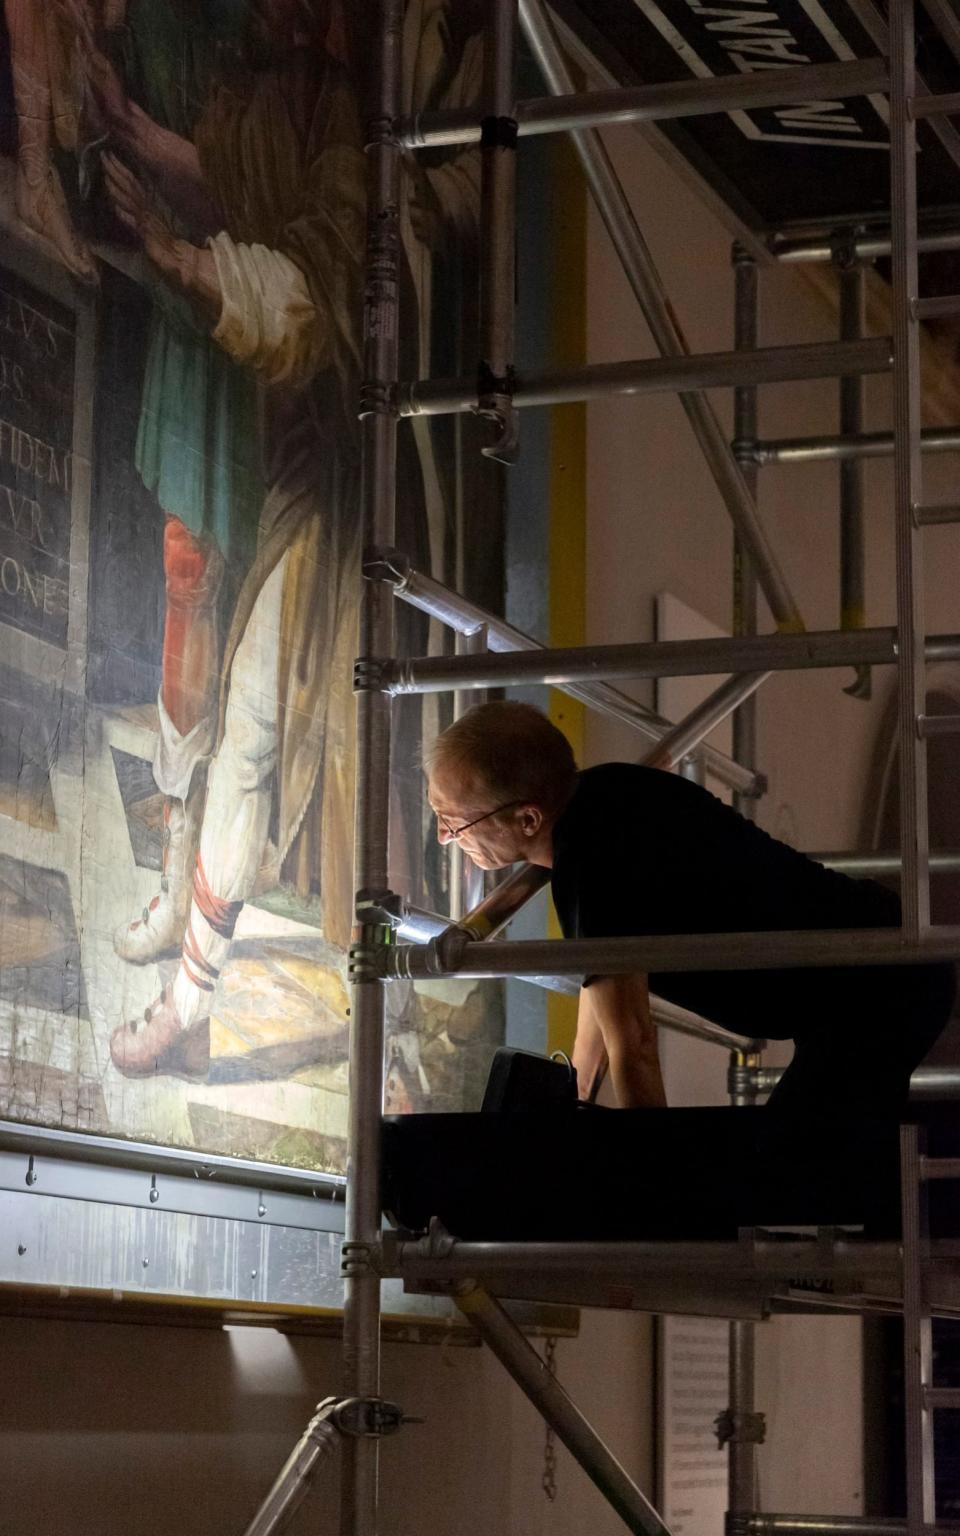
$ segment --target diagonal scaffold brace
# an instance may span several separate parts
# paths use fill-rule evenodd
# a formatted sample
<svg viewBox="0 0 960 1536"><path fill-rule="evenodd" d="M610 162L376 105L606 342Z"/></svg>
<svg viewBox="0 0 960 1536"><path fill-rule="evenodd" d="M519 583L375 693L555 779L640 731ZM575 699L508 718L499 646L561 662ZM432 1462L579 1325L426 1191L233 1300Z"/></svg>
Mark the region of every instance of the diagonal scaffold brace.
<svg viewBox="0 0 960 1536"><path fill-rule="evenodd" d="M318 1470L338 1450L345 1439L377 1439L396 1432L406 1420L398 1406L379 1398L339 1398L331 1396L319 1403L315 1412L244 1536L280 1536L305 1497Z"/></svg>

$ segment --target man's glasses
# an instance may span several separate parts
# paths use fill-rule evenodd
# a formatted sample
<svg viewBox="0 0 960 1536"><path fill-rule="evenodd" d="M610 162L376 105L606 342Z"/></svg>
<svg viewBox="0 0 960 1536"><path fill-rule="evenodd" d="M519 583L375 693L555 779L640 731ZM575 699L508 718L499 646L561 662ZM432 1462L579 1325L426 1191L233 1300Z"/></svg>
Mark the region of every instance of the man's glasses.
<svg viewBox="0 0 960 1536"><path fill-rule="evenodd" d="M515 800L498 806L472 820L455 827L450 823L447 817L438 811L434 811L438 824L451 840L457 840L468 830L489 818L501 812L528 803L524 800Z"/></svg>

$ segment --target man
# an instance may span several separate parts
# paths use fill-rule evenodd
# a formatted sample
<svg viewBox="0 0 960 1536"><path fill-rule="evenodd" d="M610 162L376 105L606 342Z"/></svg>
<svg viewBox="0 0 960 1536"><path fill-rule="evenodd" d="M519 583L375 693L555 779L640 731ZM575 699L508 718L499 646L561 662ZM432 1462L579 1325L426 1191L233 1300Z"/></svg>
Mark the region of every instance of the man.
<svg viewBox="0 0 960 1536"><path fill-rule="evenodd" d="M579 773L567 740L539 711L522 703L495 702L472 709L437 739L427 758L428 794L442 844L455 840L481 869L501 868L521 859L550 869L553 897L566 938L780 930L896 927L900 922L899 898L874 882L845 878L778 842L699 786L661 770L613 762ZM796 1054L769 1102L782 1114L853 1113L897 1117L904 1106L911 1072L933 1044L950 1015L956 984L951 964L587 977L582 990L574 1057L582 1097L590 1098L607 1067L620 1108L665 1104L648 990L741 1034L794 1040Z"/></svg>

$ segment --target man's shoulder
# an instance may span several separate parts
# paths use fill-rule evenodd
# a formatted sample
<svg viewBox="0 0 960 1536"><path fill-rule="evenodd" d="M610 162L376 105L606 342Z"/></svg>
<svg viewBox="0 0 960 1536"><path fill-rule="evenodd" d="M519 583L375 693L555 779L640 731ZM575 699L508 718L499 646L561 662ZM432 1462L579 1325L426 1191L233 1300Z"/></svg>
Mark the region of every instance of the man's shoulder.
<svg viewBox="0 0 960 1536"><path fill-rule="evenodd" d="M581 772L574 804L610 806L623 798L647 805L665 801L682 800L690 786L689 782L672 773L649 766L615 761L598 765Z"/></svg>
<svg viewBox="0 0 960 1536"><path fill-rule="evenodd" d="M671 774L637 764L609 762L581 771L574 795L558 822L555 833L555 845L558 852L569 852L575 847L581 855L593 848L609 853L611 832L624 844L637 836L648 837L677 802L675 786L691 787Z"/></svg>

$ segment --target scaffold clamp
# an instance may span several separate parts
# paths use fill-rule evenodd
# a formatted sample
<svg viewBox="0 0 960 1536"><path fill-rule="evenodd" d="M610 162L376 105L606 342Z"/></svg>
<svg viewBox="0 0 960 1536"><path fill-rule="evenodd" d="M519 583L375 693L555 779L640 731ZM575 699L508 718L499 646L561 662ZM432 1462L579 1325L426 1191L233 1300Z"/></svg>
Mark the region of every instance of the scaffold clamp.
<svg viewBox="0 0 960 1536"><path fill-rule="evenodd" d="M330 1398L318 1405L318 1415L334 1426L341 1434L353 1438L377 1438L397 1432L404 1423L423 1421L406 1417L398 1405L380 1398L363 1398L353 1397L344 1399Z"/></svg>
<svg viewBox="0 0 960 1536"><path fill-rule="evenodd" d="M354 693L385 691L386 682L389 664L380 658L361 657L354 660Z"/></svg>
<svg viewBox="0 0 960 1536"><path fill-rule="evenodd" d="M379 1245L355 1241L344 1241L341 1248L341 1278L353 1278L359 1275L382 1274Z"/></svg>
<svg viewBox="0 0 960 1536"><path fill-rule="evenodd" d="M765 1440L765 1415L761 1412L737 1413L730 1409L726 1409L714 1420L719 1449L729 1444L763 1444Z"/></svg>

